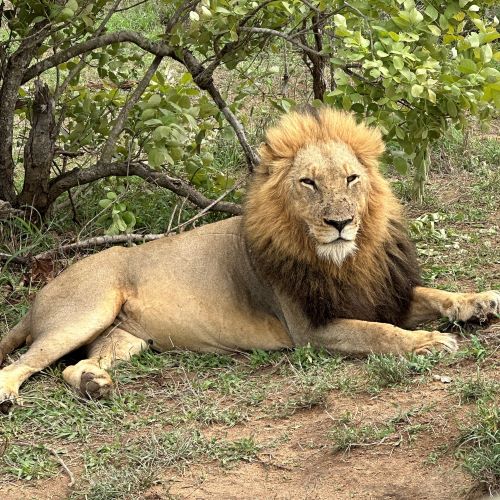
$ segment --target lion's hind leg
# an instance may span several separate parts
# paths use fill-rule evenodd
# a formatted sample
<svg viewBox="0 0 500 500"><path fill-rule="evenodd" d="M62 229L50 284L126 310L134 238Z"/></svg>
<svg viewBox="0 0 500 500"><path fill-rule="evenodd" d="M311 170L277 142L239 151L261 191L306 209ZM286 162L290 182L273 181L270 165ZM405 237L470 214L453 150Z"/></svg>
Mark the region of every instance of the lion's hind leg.
<svg viewBox="0 0 500 500"><path fill-rule="evenodd" d="M69 300L64 301L62 295L56 286L49 289L50 283L38 296L31 311L30 335L33 341L27 352L14 362L0 371L0 412L4 413L8 412L15 402L19 402L18 397L19 388L26 379L50 365L69 353L92 342L114 322L123 302L122 294L119 290L110 288L92 291L92 300L87 300L86 308L75 299L77 293Z"/></svg>
<svg viewBox="0 0 500 500"><path fill-rule="evenodd" d="M30 322L31 316L29 312L20 320L18 324L7 333L0 341L0 367L6 356L25 343L30 335Z"/></svg>
<svg viewBox="0 0 500 500"><path fill-rule="evenodd" d="M109 396L112 390L113 384L110 376L107 370L113 366L116 362L129 360L132 355L137 354L147 348L147 342L117 327L111 327L88 346L88 358L66 368L63 372L63 377L66 382L78 390L82 395L94 399L98 399Z"/></svg>

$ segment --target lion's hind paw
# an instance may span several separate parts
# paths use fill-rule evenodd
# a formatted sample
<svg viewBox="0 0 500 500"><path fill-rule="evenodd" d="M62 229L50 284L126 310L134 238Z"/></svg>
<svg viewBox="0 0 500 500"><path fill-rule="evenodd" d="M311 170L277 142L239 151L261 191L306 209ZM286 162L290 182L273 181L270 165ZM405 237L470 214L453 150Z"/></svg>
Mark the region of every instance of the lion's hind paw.
<svg viewBox="0 0 500 500"><path fill-rule="evenodd" d="M10 392L0 391L0 414L5 414L5 415L9 414L15 405L22 406L22 401L16 393Z"/></svg>
<svg viewBox="0 0 500 500"><path fill-rule="evenodd" d="M102 371L102 373L84 372L81 377L80 388L81 393L86 397L97 400L98 399L108 398L112 394L113 384L111 378L106 372Z"/></svg>

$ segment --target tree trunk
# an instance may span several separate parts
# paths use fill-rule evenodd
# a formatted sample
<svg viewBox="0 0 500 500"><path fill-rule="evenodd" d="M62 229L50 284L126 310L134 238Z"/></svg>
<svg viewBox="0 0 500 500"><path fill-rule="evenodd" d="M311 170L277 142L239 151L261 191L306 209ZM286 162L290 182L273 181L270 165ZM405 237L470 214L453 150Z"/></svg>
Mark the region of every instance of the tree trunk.
<svg viewBox="0 0 500 500"><path fill-rule="evenodd" d="M35 91L31 120L32 125L27 142L24 149L24 165L25 175L23 188L17 202L18 206L26 205L33 206L43 217L49 206L49 186L50 172L54 156L56 133L56 123L54 115L54 102L48 86L37 80Z"/></svg>
<svg viewBox="0 0 500 500"><path fill-rule="evenodd" d="M18 93L25 67L29 61L22 61L22 56L12 57L5 66L5 72L2 85L0 91L0 199L4 200L11 203L15 202L16 195L14 187L14 163L12 155L14 119L14 113L18 97Z"/></svg>

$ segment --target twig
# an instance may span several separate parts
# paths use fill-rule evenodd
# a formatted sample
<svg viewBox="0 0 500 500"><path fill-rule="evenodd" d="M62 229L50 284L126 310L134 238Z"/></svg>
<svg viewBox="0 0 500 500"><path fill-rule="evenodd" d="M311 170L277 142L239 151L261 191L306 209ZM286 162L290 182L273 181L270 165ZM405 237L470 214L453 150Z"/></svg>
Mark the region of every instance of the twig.
<svg viewBox="0 0 500 500"><path fill-rule="evenodd" d="M164 232L159 234L132 234L110 235L94 237L84 240L60 246L60 247L48 250L32 257L33 261L46 259L51 257L57 253L64 253L70 250L76 250L83 249L95 246L103 246L123 243L142 242L152 241L164 237Z"/></svg>
<svg viewBox="0 0 500 500"><path fill-rule="evenodd" d="M280 37L288 41L292 44L298 47L303 50L303 51L318 57L324 57L325 54L323 54L297 41L295 38L285 34L277 30L267 28L249 27L241 27L239 31L244 31L254 33L258 33L270 35Z"/></svg>
<svg viewBox="0 0 500 500"><path fill-rule="evenodd" d="M134 8L149 1L150 0L141 0L136 3L116 10L116 12L123 12Z"/></svg>
<svg viewBox="0 0 500 500"><path fill-rule="evenodd" d="M50 447L46 445L42 445L43 447L53 455L63 468L69 477L70 481L68 485L70 487L72 487L75 483L75 479L73 474L69 468L67 466L63 460L55 450Z"/></svg>
<svg viewBox="0 0 500 500"><path fill-rule="evenodd" d="M19 441L10 443L13 445L28 447L38 447L44 449L53 455L63 468L69 477L70 481L68 485L71 488L75 483L75 479L73 474L60 456L56 450L45 444L41 444ZM7 437L4 441L1 448L2 452L0 456L4 454L9 444Z"/></svg>
<svg viewBox="0 0 500 500"><path fill-rule="evenodd" d="M214 206L223 199L229 194L243 185L243 181L241 180L233 185L232 187L227 190L216 199L209 205L199 212L194 216L190 219L182 223L178 224L179 225L171 230L174 231L182 228L194 222L205 215Z"/></svg>
<svg viewBox="0 0 500 500"><path fill-rule="evenodd" d="M175 204L170 217L169 222L167 226L166 234L169 234L171 231L172 225L176 212L178 208L178 204Z"/></svg>
<svg viewBox="0 0 500 500"><path fill-rule="evenodd" d="M310 2L307 0L301 0L301 2L305 4L307 6L312 10L316 12L317 13L321 13L321 10L315 6Z"/></svg>

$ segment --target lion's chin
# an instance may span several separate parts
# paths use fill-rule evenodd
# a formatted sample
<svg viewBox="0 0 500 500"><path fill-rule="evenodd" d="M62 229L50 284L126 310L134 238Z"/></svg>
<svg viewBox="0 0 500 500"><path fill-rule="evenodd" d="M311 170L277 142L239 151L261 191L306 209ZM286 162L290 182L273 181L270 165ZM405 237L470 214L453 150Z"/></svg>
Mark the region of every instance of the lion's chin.
<svg viewBox="0 0 500 500"><path fill-rule="evenodd" d="M318 256L322 259L331 261L337 265L340 266L347 257L352 254L357 250L357 246L355 241L349 240L341 240L339 239L332 242L325 244L320 243L316 245L316 249Z"/></svg>

